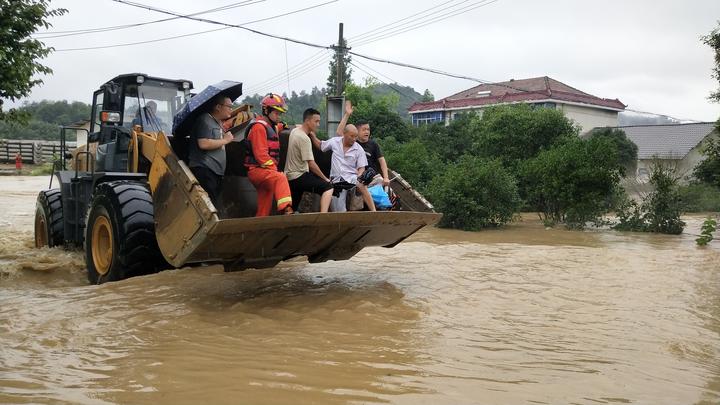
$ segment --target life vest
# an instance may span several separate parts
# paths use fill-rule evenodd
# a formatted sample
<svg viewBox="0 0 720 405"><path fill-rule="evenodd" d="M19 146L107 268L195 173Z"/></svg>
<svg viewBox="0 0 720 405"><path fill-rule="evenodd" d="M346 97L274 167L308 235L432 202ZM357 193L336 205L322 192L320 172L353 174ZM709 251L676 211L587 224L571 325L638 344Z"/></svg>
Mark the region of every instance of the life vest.
<svg viewBox="0 0 720 405"><path fill-rule="evenodd" d="M246 167L262 167L262 164L258 162L253 154L253 151L251 142L248 138L249 133L254 126L259 124L264 126L267 138L268 152L269 155L277 167L280 156L280 140L278 135L283 129L283 124L279 123L277 126L277 130L264 119L253 119L246 128L243 143L245 147L245 161L244 163Z"/></svg>

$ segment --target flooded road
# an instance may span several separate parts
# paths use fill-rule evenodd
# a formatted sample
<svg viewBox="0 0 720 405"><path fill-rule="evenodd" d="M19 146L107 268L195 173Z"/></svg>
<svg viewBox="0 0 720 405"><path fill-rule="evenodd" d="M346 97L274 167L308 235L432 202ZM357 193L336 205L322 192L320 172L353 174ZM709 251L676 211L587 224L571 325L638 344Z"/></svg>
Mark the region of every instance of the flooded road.
<svg viewBox="0 0 720 405"><path fill-rule="evenodd" d="M534 220L514 224L503 230L472 233L434 229L424 231L393 249L367 248L350 261L309 265L301 260L283 264L274 269L225 274L219 265L176 270L99 286L87 286L83 254L59 249L32 249L32 225L36 192L47 185L48 178L0 177L0 403L147 404L237 403L288 404L586 404L609 403L662 404L719 404L720 396L720 242L703 249L695 246L693 233L699 233L702 217L689 217L686 233L678 237L597 230L573 232L561 229L547 230Z"/></svg>

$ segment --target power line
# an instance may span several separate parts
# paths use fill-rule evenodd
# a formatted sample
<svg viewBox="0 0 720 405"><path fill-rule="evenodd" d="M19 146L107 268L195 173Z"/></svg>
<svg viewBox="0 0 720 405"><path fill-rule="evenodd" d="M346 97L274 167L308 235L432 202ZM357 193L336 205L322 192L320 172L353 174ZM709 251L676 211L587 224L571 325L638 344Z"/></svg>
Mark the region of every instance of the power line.
<svg viewBox="0 0 720 405"><path fill-rule="evenodd" d="M450 73L434 69L429 68L425 68L418 66L405 63L387 60L365 55L357 53L358 52L348 51L349 54L362 58L379 62L386 63L413 69L429 72L446 76L468 80L486 84L490 82L484 80L462 75Z"/></svg>
<svg viewBox="0 0 720 405"><path fill-rule="evenodd" d="M150 40L127 43L99 46L89 47L71 48L57 49L53 52L62 52L79 51L88 50L105 49L138 45L166 41L186 37L209 33L228 29L231 27L223 27L210 30L203 31L180 35Z"/></svg>
<svg viewBox="0 0 720 405"><path fill-rule="evenodd" d="M322 58L327 51L325 50L321 50L295 65L289 71L294 72L295 70L299 70L303 68L321 58ZM258 87L266 84L267 83L272 82L282 77L284 73L280 73L255 84L249 87Z"/></svg>
<svg viewBox="0 0 720 405"><path fill-rule="evenodd" d="M381 79L371 73L356 65L355 63L359 64L364 67L384 77L394 83L399 84L397 81L383 74L360 62L356 60L355 62L351 61L350 64L374 78L380 81L388 86L393 90L399 94L405 97L411 101L418 101L415 97L410 96L404 92L397 88L392 84L385 82Z"/></svg>
<svg viewBox="0 0 720 405"><path fill-rule="evenodd" d="M295 79L300 77L310 72L327 63L331 59L328 53L324 58L309 66L290 75L290 79ZM250 87L246 93L246 94L257 93L264 93L265 91L282 84L285 79L280 77L278 80L262 85Z"/></svg>
<svg viewBox="0 0 720 405"><path fill-rule="evenodd" d="M415 99L409 96L393 86L393 85L386 82L369 72L356 65L352 62L350 62L350 65L354 66L354 67L381 82L400 95L405 97L412 101L416 101Z"/></svg>
<svg viewBox="0 0 720 405"><path fill-rule="evenodd" d="M328 51L326 50L321 50L295 65L289 69L290 75L294 75L298 72L304 69L322 59L323 64L328 57L327 55ZM269 78L246 87L248 90L257 88L261 88L282 79L286 72L282 72Z"/></svg>
<svg viewBox="0 0 720 405"><path fill-rule="evenodd" d="M176 17L223 26L223 28L159 39L123 44L119 44L107 46L67 49L55 50L58 51L65 51L108 48L155 42L184 37L206 33L231 28L239 28L256 34L325 50L333 49L335 46L326 46L312 43L300 40L267 33L245 27L243 25L266 20L323 6L332 3L339 1L337 0L332 0L290 12L275 16L238 25L225 23L207 19L188 16L174 12L153 7L125 0L111 0L116 2L161 13L172 15ZM434 69L422 67L405 63L387 60L348 51L349 54L373 61L391 64L446 76L488 84L492 84L487 81L462 75L450 73ZM310 69L302 72L297 75L304 74L320 65L315 64ZM528 91L505 85L500 85L520 91Z"/></svg>
<svg viewBox="0 0 720 405"><path fill-rule="evenodd" d="M170 17L161 19L139 23L85 29L61 31L50 31L32 34L35 36L41 36L37 39L45 40L46 39L63 37L90 34L119 30L170 21L179 19L182 17ZM190 14L186 14L186 16L193 16L216 12L229 10L235 8L252 5L266 1L267 0L245 0L243 1Z"/></svg>
<svg viewBox="0 0 720 405"><path fill-rule="evenodd" d="M491 4L499 0L483 0L476 3L473 3L464 7L447 12L429 19L422 18L408 23L403 24L383 34L379 32L354 44L356 47L361 46L398 35L436 23L447 19ZM413 25L403 26L408 24L415 24Z"/></svg>
<svg viewBox="0 0 720 405"><path fill-rule="evenodd" d="M330 46L321 45L286 37L271 34L245 27L242 25L230 24L202 18L186 16L170 11L163 10L153 7L125 0L111 0L116 2L165 14L172 15L183 18L207 23L217 25L222 25L227 27L238 28L260 35L313 47L318 48L330 49ZM337 0L333 0L294 11L299 12L315 8L339 1Z"/></svg>
<svg viewBox="0 0 720 405"><path fill-rule="evenodd" d="M462 75L442 71L435 69L422 67L405 63L382 59L370 56L359 54L355 52L348 51L349 54L373 61L391 64L399 66L418 70L437 74L445 76L463 79L477 82L482 84L493 85L507 88L522 92L527 92L530 90L514 87L506 84L493 82Z"/></svg>
<svg viewBox="0 0 720 405"><path fill-rule="evenodd" d="M304 8L295 10L281 14L246 22L236 26L227 26L220 28L173 36L160 38L149 40L126 43L88 47L58 49L54 52L61 52L76 51L100 49L104 49L131 46L152 43L159 42L208 33L214 32L236 27L252 31L255 31L241 26L252 24L297 13L338 1L339 0L332 0L327 2ZM180 16L179 18L191 18L186 16ZM223 23L219 23L217 24L227 25ZM330 47L324 47L327 49Z"/></svg>
<svg viewBox="0 0 720 405"><path fill-rule="evenodd" d="M353 37L348 38L348 41L355 41L368 36L372 34L373 35L380 30L387 27L390 27L399 23L420 15L424 14L430 11L443 6L449 3L452 3L458 0L450 0L419 12L403 18L370 30L360 34ZM470 0L464 0L461 4L465 2Z"/></svg>

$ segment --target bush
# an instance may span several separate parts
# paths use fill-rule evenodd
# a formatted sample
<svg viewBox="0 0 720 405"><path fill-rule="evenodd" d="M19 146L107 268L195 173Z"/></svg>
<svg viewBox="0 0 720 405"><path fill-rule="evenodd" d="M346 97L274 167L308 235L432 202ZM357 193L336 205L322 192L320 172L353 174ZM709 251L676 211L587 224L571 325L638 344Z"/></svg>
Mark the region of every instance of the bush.
<svg viewBox="0 0 720 405"><path fill-rule="evenodd" d="M437 174L444 171L446 166L437 155L418 139L414 139L406 143L400 144L393 138L388 138L380 141L383 152L390 168L396 171L415 188L422 193L426 192L426 187Z"/></svg>
<svg viewBox="0 0 720 405"><path fill-rule="evenodd" d="M705 246L714 239L714 233L717 229L717 222L713 217L708 217L703 223L701 230L701 234L696 240L697 245L701 246Z"/></svg>
<svg viewBox="0 0 720 405"><path fill-rule="evenodd" d="M618 163L626 169L633 169L636 164L638 149L637 145L628 138L623 130L614 128L602 128L591 131L590 137L597 138L605 138L612 142L616 147L618 151Z"/></svg>
<svg viewBox="0 0 720 405"><path fill-rule="evenodd" d="M520 162L535 157L542 151L577 137L579 129L558 110L543 108L534 108L523 103L522 105L491 107L485 110L481 118L471 130L476 132L476 141L472 148L474 154L492 159L500 159L506 167L512 170L518 166Z"/></svg>
<svg viewBox="0 0 720 405"><path fill-rule="evenodd" d="M645 197L639 205L633 201L628 201L619 208L617 214L620 222L613 229L643 232L653 232L669 234L681 234L686 224L680 219L682 208L682 202L678 190L678 179L673 168L662 165L658 160L651 165L650 183L654 186L655 190Z"/></svg>
<svg viewBox="0 0 720 405"><path fill-rule="evenodd" d="M706 159L699 163L694 169L693 176L700 182L711 185L716 187L720 187L720 139L709 139L703 148L703 154L705 155Z"/></svg>
<svg viewBox="0 0 720 405"><path fill-rule="evenodd" d="M680 198L682 202L682 207L685 212L720 212L720 189L712 185L701 183L695 183L685 186L680 186L678 190Z"/></svg>
<svg viewBox="0 0 720 405"><path fill-rule="evenodd" d="M467 155L460 158L456 164L451 166L443 173L435 177L428 187L428 196L438 211L444 214L439 226L468 230L478 230L482 228L495 227L511 221L515 212L519 209L520 203L515 179L505 170L500 162L496 160L487 160Z"/></svg>
<svg viewBox="0 0 720 405"><path fill-rule="evenodd" d="M381 97L374 97L370 86L363 87L352 84L348 84L345 89L346 98L352 101L354 107L354 111L350 120L353 124L360 120L370 122L372 135L376 140L388 137L393 137L397 140L402 142L410 139L410 124L394 111L398 101L397 95L388 95Z"/></svg>
<svg viewBox="0 0 720 405"><path fill-rule="evenodd" d="M678 191L678 180L673 169L669 167L656 163L651 170L650 183L655 187L655 191L651 193L647 202L647 212L646 216L650 232L655 232L671 234L679 234L683 231L685 224L680 218L682 207L682 203Z"/></svg>
<svg viewBox="0 0 720 405"><path fill-rule="evenodd" d="M52 174L53 170L53 163L45 163L31 170L30 175L35 176L49 175Z"/></svg>
<svg viewBox="0 0 720 405"><path fill-rule="evenodd" d="M444 122L420 126L415 132L415 138L419 140L438 155L443 162L448 163L454 162L458 159L468 150L469 150L475 141L475 137L480 119L475 113L465 113L456 115L449 125L445 126Z"/></svg>
<svg viewBox="0 0 720 405"><path fill-rule="evenodd" d="M601 216L609 210L619 184L621 169L618 163L616 147L609 140L600 138L585 140L576 138L554 148L541 152L536 158L528 160L523 164L521 182L527 194L527 203L531 209L538 211L545 223L564 223L570 228L582 229L588 221L600 222Z"/></svg>

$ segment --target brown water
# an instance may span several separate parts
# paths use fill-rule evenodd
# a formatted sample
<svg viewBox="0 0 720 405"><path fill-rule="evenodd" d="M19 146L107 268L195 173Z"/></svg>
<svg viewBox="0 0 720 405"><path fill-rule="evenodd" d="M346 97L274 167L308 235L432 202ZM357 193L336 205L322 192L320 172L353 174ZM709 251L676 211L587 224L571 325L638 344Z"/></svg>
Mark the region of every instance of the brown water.
<svg viewBox="0 0 720 405"><path fill-rule="evenodd" d="M720 242L703 249L693 243L703 217L688 217L687 235L673 236L621 233L605 230L578 232L545 229L534 221L517 223L504 230L472 233L431 229L392 249L366 249L349 261L310 265L302 261L286 263L274 269L224 274L219 266L184 269L98 286L87 286L82 253L32 248L32 224L36 192L47 185L47 178L0 177L0 403L156 404L229 403L297 404L570 404L621 403L652 404L720 404Z"/></svg>

